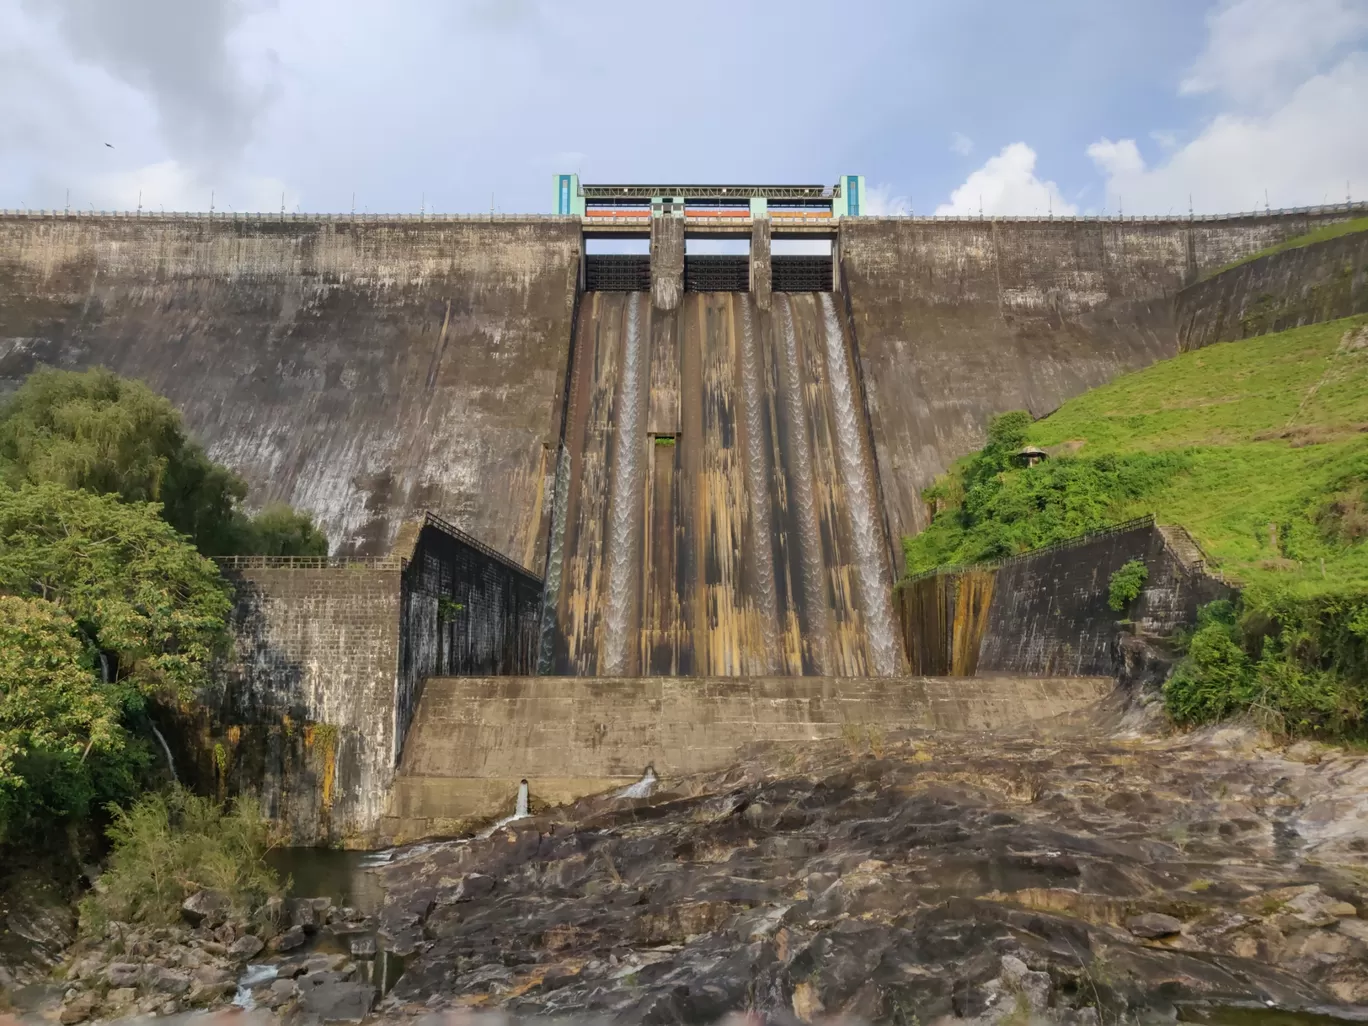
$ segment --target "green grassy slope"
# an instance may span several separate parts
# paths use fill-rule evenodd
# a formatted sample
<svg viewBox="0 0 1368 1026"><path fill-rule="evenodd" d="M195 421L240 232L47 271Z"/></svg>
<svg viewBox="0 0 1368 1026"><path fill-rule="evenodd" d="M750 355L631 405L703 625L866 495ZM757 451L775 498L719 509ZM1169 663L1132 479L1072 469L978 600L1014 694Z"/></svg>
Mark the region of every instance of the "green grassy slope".
<svg viewBox="0 0 1368 1026"><path fill-rule="evenodd" d="M1313 231L1264 249L1202 275L1203 280L1211 278L1227 270L1271 254L1303 247L1343 236L1368 230L1368 216L1343 222L1326 225Z"/></svg>
<svg viewBox="0 0 1368 1026"><path fill-rule="evenodd" d="M1331 583L1368 582L1368 317L1356 317L1198 350L1123 377L1074 399L1027 429L1028 440L1061 457L1094 466L1095 457L1115 456L1126 466L1142 464L1144 456L1170 454L1180 465L1178 470L1137 470L1127 494L1095 489L1085 512L1090 525L1155 512L1162 522L1182 524L1199 540L1213 565L1247 583L1290 584L1312 593ZM952 509L939 515L925 535L906 541L909 571L979 558ZM1002 493L1021 494L1005 515L1028 519L1049 500L1049 488L1029 482L1064 472L1067 463L1057 460L1029 470L1007 470ZM961 494L967 459L938 488L953 508ZM1062 521L1058 532L1080 526L1077 517ZM1032 545L1054 539L1035 532Z"/></svg>

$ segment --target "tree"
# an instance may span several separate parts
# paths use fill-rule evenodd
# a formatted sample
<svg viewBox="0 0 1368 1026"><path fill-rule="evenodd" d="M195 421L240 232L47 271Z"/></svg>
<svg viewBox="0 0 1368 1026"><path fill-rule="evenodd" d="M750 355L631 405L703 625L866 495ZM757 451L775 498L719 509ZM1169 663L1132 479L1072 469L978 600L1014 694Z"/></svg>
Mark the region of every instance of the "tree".
<svg viewBox="0 0 1368 1026"><path fill-rule="evenodd" d="M262 539L277 546L303 546L269 554L309 555L326 553L326 540L305 513L293 513L297 527L281 532L279 513L264 527L239 508L248 491L240 476L209 459L202 448L186 436L180 415L169 401L140 382L126 379L102 368L79 373L44 368L33 373L0 411L0 479L13 485L49 483L116 496L127 502L160 502L163 517L208 556L254 551Z"/></svg>
<svg viewBox="0 0 1368 1026"><path fill-rule="evenodd" d="M128 751L128 738L121 726L117 686L103 685L93 669L91 654L73 620L60 607L43 599L0 595L0 841L13 832L13 824L82 815L112 776L129 778L127 762L137 762L137 753ZM113 797L105 787L103 797Z"/></svg>
<svg viewBox="0 0 1368 1026"><path fill-rule="evenodd" d="M117 498L48 484L0 490L0 593L40 598L61 608L73 622L106 684L125 683L144 695L161 694L185 696L208 681L209 662L226 642L226 621L231 608L227 588L214 563L199 554L161 518L156 503L120 502Z"/></svg>

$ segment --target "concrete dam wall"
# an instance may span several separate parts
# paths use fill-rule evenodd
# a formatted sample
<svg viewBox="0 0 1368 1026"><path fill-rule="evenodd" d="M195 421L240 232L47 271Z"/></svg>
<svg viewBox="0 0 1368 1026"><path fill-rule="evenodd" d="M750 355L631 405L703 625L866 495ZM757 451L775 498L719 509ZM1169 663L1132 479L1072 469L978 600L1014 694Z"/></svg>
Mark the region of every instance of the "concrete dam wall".
<svg viewBox="0 0 1368 1026"><path fill-rule="evenodd" d="M778 295L765 311L746 293L689 293L673 297L678 309L660 310L646 293L590 293L580 303L566 433L570 469L563 537L552 545L561 558L551 670L570 675L893 675L904 668L891 608L892 575L862 402L844 319L831 293Z"/></svg>
<svg viewBox="0 0 1368 1026"><path fill-rule="evenodd" d="M1324 224L1346 220L1368 209L1362 207L1197 219L967 219L847 218L841 222L839 250L860 356L891 540L922 530L928 518L919 494L958 457L982 446L990 417L1009 409L1026 409L1039 418L1074 395L1179 352L1172 297L1202 274Z"/></svg>
<svg viewBox="0 0 1368 1026"><path fill-rule="evenodd" d="M1368 230L1282 251L1237 266L1185 288L1176 296L1175 306L1180 348L1187 350L1368 312Z"/></svg>
<svg viewBox="0 0 1368 1026"><path fill-rule="evenodd" d="M556 446L580 250L579 226L565 219L358 223L350 220L180 217L10 217L0 217L0 395L40 363L76 369L99 365L145 381L174 402L210 455L245 476L253 503L284 501L315 514L337 554L384 555L402 523L432 509L522 565L543 564L545 491Z"/></svg>

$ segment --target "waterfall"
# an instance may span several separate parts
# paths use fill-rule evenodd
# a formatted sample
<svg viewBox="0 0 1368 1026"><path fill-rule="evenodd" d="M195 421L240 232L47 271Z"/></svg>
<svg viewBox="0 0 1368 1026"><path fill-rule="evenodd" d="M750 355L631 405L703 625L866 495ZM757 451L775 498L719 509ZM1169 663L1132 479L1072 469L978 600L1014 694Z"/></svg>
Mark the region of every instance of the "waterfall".
<svg viewBox="0 0 1368 1026"><path fill-rule="evenodd" d="M838 458L845 489L855 551L855 571L864 603L864 625L873 664L871 669L875 676L892 676L898 672L897 639L895 632L888 588L887 561L876 519L875 505L862 436L861 419L858 414L842 327L830 293L822 293L820 299L824 314L829 384L835 412Z"/></svg>
<svg viewBox="0 0 1368 1026"><path fill-rule="evenodd" d="M166 740L155 724L151 724L151 729L162 748L166 758L169 771L174 783L179 783L171 751Z"/></svg>
<svg viewBox="0 0 1368 1026"><path fill-rule="evenodd" d="M604 618L604 645L603 672L607 675L622 675L628 671L631 642L628 625L632 610L633 584L638 571L637 544L644 514L642 498L643 430L643 386L640 321L641 293L631 293L627 299L626 335L621 375L620 401L615 412L615 464L613 470L613 489L607 536L607 600Z"/></svg>
<svg viewBox="0 0 1368 1026"><path fill-rule="evenodd" d="M742 390L745 402L746 445L745 458L751 503L751 535L749 545L755 562L758 610L764 642L763 673L775 674L779 646L777 602L772 542L771 502L767 466L764 424L765 391L761 383L759 351L753 328L751 307L747 300L741 303L742 323Z"/></svg>
<svg viewBox="0 0 1368 1026"><path fill-rule="evenodd" d="M544 584L540 647L537 672L542 676L554 673L554 645L556 629L556 617L563 571L564 544L569 493L570 465L569 451L562 441L558 455L554 487L551 533L546 576Z"/></svg>
<svg viewBox="0 0 1368 1026"><path fill-rule="evenodd" d="M807 428L807 413L803 395L802 378L790 298L785 293L778 304L783 340L783 355L787 369L786 395L789 417L788 442L793 459L789 493L796 509L799 530L804 598L808 612L814 622L825 622L827 599L820 532L812 480L813 464ZM811 639L810 650L817 675L825 674L826 636Z"/></svg>
<svg viewBox="0 0 1368 1026"><path fill-rule="evenodd" d="M521 779L515 805L514 819L523 818L529 816L529 785L527 779Z"/></svg>

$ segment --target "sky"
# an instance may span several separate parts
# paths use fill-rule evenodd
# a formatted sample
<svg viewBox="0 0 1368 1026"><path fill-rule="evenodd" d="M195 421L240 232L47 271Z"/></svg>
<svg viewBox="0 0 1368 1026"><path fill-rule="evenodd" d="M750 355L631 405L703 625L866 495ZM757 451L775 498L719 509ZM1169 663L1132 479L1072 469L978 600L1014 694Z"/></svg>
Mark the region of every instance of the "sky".
<svg viewBox="0 0 1368 1026"><path fill-rule="evenodd" d="M865 174L871 212L929 214L1146 214L1231 212L1368 199L1368 0L840 0L691 0L684 5L637 0L0 0L0 207L240 211L550 213L556 172L577 171L584 182L834 183L841 174Z"/></svg>

